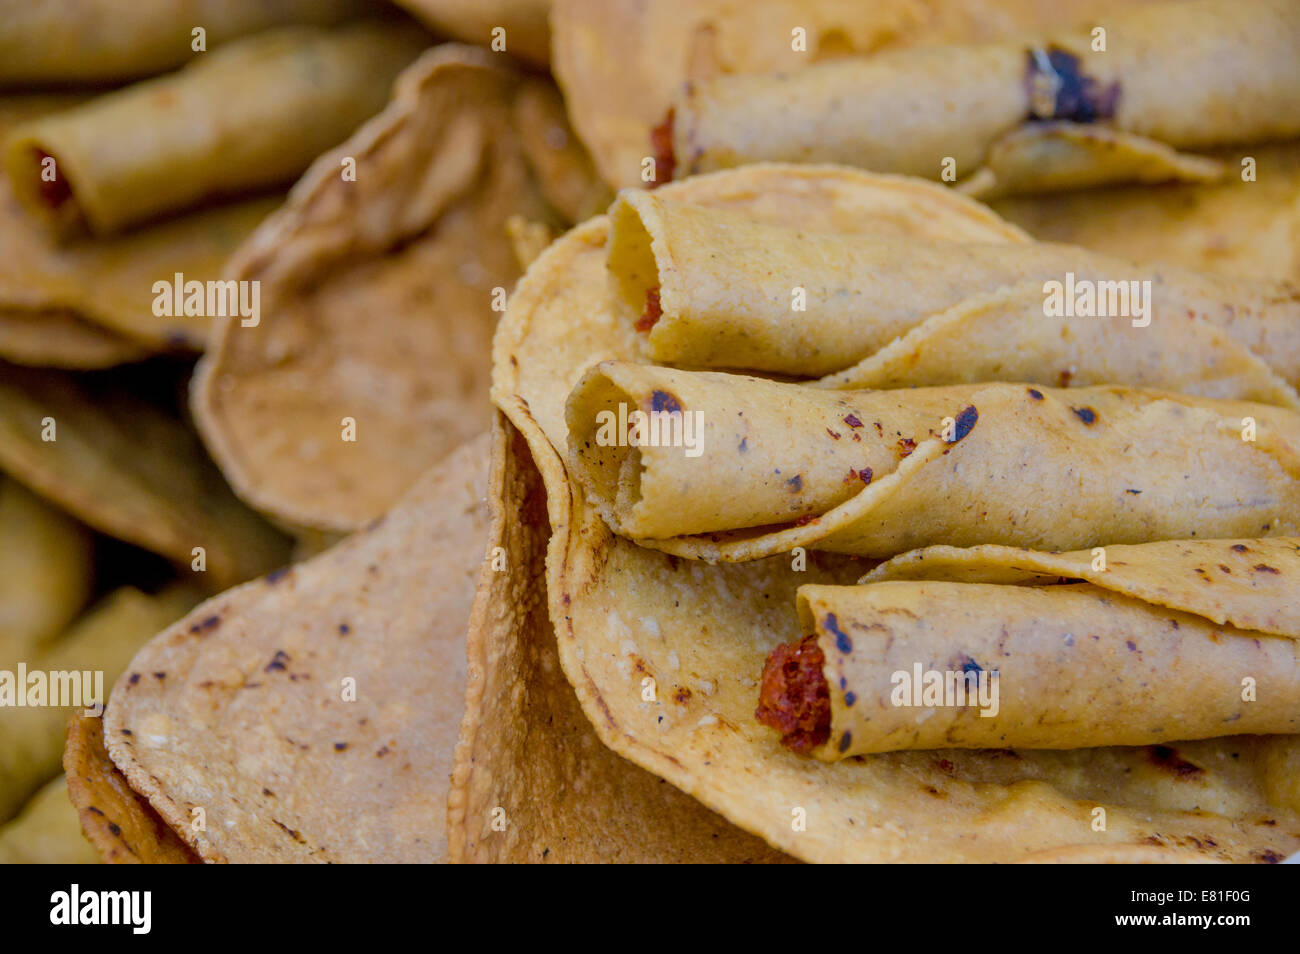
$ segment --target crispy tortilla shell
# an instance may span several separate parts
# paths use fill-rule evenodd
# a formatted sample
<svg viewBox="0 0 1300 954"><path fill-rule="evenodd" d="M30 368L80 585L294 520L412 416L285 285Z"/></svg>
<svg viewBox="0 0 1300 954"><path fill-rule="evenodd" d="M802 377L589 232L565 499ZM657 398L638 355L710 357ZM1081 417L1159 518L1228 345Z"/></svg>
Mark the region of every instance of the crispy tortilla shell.
<svg viewBox="0 0 1300 954"><path fill-rule="evenodd" d="M27 804L16 818L0 826L0 864L91 864L100 861L97 851L82 835L75 810L69 802L67 782L61 774L45 785Z"/></svg>
<svg viewBox="0 0 1300 954"><path fill-rule="evenodd" d="M547 19L553 0L394 0L402 7L436 31L474 45L491 46L495 38L493 32L497 27L504 30L505 52L535 65L546 67L550 58L550 34Z"/></svg>
<svg viewBox="0 0 1300 954"><path fill-rule="evenodd" d="M485 436L464 446L425 476L390 514L320 556L210 600L142 648L113 689L105 720L106 746L115 764L172 829L208 862L434 862L446 858L445 799L465 687L464 636L488 520L483 495L489 458Z"/></svg>
<svg viewBox="0 0 1300 954"><path fill-rule="evenodd" d="M757 676L769 651L802 635L795 607L795 590L806 583L850 584L870 567L861 560L810 552L802 569L793 554L717 566L677 560L614 535L568 475L561 456L569 441L563 416L566 394L593 363L638 356L634 332L620 321L605 267L608 221L597 218L559 240L535 262L517 289L495 342L494 399L525 437L545 483L552 538L547 552L547 592L562 667L597 734L614 751L676 785L738 825L804 861L1011 861L1078 851L1092 855L1123 854L1145 845L1213 860L1278 861L1300 846L1300 805L1293 782L1300 750L1288 737L1257 737L1181 743L1164 752L1138 746L1055 751L947 750L866 756L829 766L783 750L771 732L753 721ZM812 230L920 237L1001 229L936 186L840 170L752 166L667 186L666 197L747 212L760 221ZM646 676L659 687L652 703L642 696ZM1105 831L1092 827L1098 806L1106 809Z"/></svg>

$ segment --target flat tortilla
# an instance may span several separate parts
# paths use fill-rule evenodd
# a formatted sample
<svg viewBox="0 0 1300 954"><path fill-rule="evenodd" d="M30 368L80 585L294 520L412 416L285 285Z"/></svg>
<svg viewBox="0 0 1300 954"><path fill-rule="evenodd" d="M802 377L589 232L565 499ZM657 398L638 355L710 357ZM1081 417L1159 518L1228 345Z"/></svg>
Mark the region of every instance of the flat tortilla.
<svg viewBox="0 0 1300 954"><path fill-rule="evenodd" d="M317 558L215 597L142 648L113 689L104 725L108 753L132 786L204 860L238 862L432 862L446 859L445 798L464 693L464 635L488 519L483 497L489 452L485 436L459 449L431 472L385 517Z"/></svg>
<svg viewBox="0 0 1300 954"><path fill-rule="evenodd" d="M451 448L488 427L487 351L500 303L519 272L504 226L513 213L541 219L548 215L510 122L520 78L482 50L450 44L429 51L399 78L392 104L338 149L320 158L295 188L288 203L260 228L230 263L231 277L261 282L262 321L252 328L232 319L223 323L197 374L192 398L196 422L213 456L241 496L259 509L298 526L335 531L353 530L380 514ZM345 159L356 161L355 182L341 176Z"/></svg>
<svg viewBox="0 0 1300 954"><path fill-rule="evenodd" d="M851 583L867 567L839 556L808 554L803 570L796 554L719 567L677 560L613 536L563 469L563 399L584 370L599 360L636 357L634 333L618 322L605 267L608 221L597 218L561 239L539 258L519 285L495 342L494 400L523 433L545 482L553 536L548 551L548 597L563 669L598 735L611 749L687 791L740 827L801 859L828 861L1006 861L1062 857L1121 858L1159 848L1161 858L1278 861L1300 844L1300 746L1293 737L1235 738L1155 748L1107 748L1067 751L948 750L877 755L828 766L786 752L753 718L757 675L770 649L801 636L793 596L802 583ZM842 170L755 166L667 186L666 197L747 211L758 220L811 229L914 236L979 230L970 210L938 187ZM659 686L654 703L642 699L646 675ZM1106 810L1106 830L1092 828L1098 806Z"/></svg>

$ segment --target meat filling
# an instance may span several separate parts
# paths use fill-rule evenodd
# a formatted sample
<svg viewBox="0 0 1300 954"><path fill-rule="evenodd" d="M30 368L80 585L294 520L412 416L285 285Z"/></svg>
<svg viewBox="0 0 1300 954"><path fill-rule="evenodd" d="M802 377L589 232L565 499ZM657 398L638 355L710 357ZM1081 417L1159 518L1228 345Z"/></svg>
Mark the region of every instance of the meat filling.
<svg viewBox="0 0 1300 954"><path fill-rule="evenodd" d="M647 290L645 310L635 324L635 331L647 334L655 325L662 315L659 287Z"/></svg>
<svg viewBox="0 0 1300 954"><path fill-rule="evenodd" d="M830 735L831 713L828 685L823 671L824 655L814 635L807 635L796 645L781 644L769 655L762 673L759 701L755 714L757 721L782 733L781 743L797 753L806 753L826 742Z"/></svg>
<svg viewBox="0 0 1300 954"><path fill-rule="evenodd" d="M650 188L671 181L675 170L675 159L673 146L674 110L670 108L663 121L651 131L651 145L655 163L655 180Z"/></svg>

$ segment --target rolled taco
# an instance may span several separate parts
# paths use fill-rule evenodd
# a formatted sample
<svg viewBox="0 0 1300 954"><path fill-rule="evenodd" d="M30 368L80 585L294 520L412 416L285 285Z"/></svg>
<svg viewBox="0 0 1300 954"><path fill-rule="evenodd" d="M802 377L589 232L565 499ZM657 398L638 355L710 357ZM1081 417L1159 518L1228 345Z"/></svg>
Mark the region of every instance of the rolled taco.
<svg viewBox="0 0 1300 954"><path fill-rule="evenodd" d="M1288 282L1253 281L1165 266L1138 265L1072 247L1039 243L1018 245L879 239L778 227L738 215L627 190L612 207L609 264L626 320L634 324L649 359L683 367L748 369L797 376L825 376L822 384L834 387L898 387L1001 380L1078 385L1112 383L1300 406L1300 289Z"/></svg>
<svg viewBox="0 0 1300 954"><path fill-rule="evenodd" d="M1222 167L1176 150L1292 138L1300 133L1300 116L1293 107L1300 90L1300 8L1288 0L1196 0L1135 9L1099 18L1095 24L1033 40L1013 39L985 44L888 52L868 59L846 59L812 67L791 75L723 76L690 85L673 106L673 154L681 175L764 160L845 162L874 170L957 180L960 187L978 196L1126 181L1199 180L1218 177ZM1094 30L1104 31L1104 49Z"/></svg>
<svg viewBox="0 0 1300 954"><path fill-rule="evenodd" d="M1300 616L1292 597L1300 564L1300 538L1172 541L1056 554L985 545L965 551L936 546L880 565L857 586L807 585L798 594L799 617L808 636L771 652L763 669L756 719L779 732L786 748L827 761L902 749L971 748L1067 748L1152 744L1229 735L1294 733L1300 725Z"/></svg>
<svg viewBox="0 0 1300 954"><path fill-rule="evenodd" d="M62 0L58 4L5 0L0 18L0 88L11 85L94 83L146 76L176 67L197 54L195 28L203 28L203 49L274 26L289 24L333 24L371 9L367 0L224 0L215 3L190 0L138 0L127 5L111 0Z"/></svg>
<svg viewBox="0 0 1300 954"><path fill-rule="evenodd" d="M752 559L802 546L880 558L939 542L960 546L990 543L1053 549L1201 536L1282 535L1300 532L1300 413L1270 406L1114 387L1059 390L1020 384L965 385L885 391L828 391L753 377L607 362L588 371L568 400L569 466L576 482L616 532L675 555L714 560Z"/></svg>
<svg viewBox="0 0 1300 954"><path fill-rule="evenodd" d="M428 36L411 24L374 21L334 28L285 27L220 48L176 73L110 93L77 108L43 117L12 129L4 145L4 164L18 199L34 215L61 234L89 231L101 235L194 206L212 197L236 195L286 182L303 171L322 152L338 143L385 104L393 78L428 44Z"/></svg>

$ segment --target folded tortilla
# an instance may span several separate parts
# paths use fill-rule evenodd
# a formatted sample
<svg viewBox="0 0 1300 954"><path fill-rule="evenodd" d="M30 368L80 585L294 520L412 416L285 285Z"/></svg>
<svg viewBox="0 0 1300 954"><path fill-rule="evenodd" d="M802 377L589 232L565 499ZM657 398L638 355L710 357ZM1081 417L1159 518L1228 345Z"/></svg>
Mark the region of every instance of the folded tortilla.
<svg viewBox="0 0 1300 954"><path fill-rule="evenodd" d="M12 129L4 144L4 163L16 195L28 211L62 235L88 229L99 236L195 206L214 197L231 196L288 182L325 150L336 145L385 104L393 78L427 45L428 38L412 24L374 21L334 28L288 27L223 46L176 73L110 93L74 109L45 116Z"/></svg>
<svg viewBox="0 0 1300 954"><path fill-rule="evenodd" d="M609 362L594 367L578 384L568 401L569 467L588 498L616 532L674 554L710 560L749 560L801 546L880 558L939 542L960 546L991 543L1056 549L1168 539L1294 534L1300 526L1300 413L1271 406L1113 387L1060 390L1017 384L966 385L886 391L829 391L745 376Z"/></svg>
<svg viewBox="0 0 1300 954"><path fill-rule="evenodd" d="M893 0L888 3L868 3L852 0L658 0L555 0L551 16L553 40L552 70L564 91L572 122L590 149L605 181L620 188L644 185L642 177L654 130L662 124L675 96L686 83L705 81L718 74L792 73L825 61L926 44L983 42L1011 34L1093 21L1151 0ZM658 181L668 181L672 174L661 166L656 170ZM796 43L795 29L802 30L801 48Z"/></svg>
<svg viewBox="0 0 1300 954"><path fill-rule="evenodd" d="M1300 8L1288 0L1194 0L1115 13L1079 29L1034 40L1013 39L986 44L900 51L814 66L792 75L723 76L690 85L674 105L673 152L682 175L762 160L845 162L874 170L940 178L947 169L969 193L983 196L1141 179L1202 180L1219 177L1221 166L1174 151L1291 138L1300 133L1300 116L1293 107L1300 92ZM1093 50L1092 27L1106 29L1106 50ZM1099 137L1072 127L1096 125L1107 131Z"/></svg>
<svg viewBox="0 0 1300 954"><path fill-rule="evenodd" d="M491 412L486 396L490 342L501 306L520 271L504 228L510 215L553 219L511 118L523 79L496 55L458 44L445 44L427 52L399 78L391 104L340 147L321 157L295 187L285 207L268 219L232 258L229 276L260 283L262 316L256 327L233 319L223 323L198 372L192 398L196 422L213 456L238 492L254 506L294 525L337 531L357 529L384 512L427 470L458 444L487 429ZM339 172L345 156L356 162L356 181L343 181Z"/></svg>
<svg viewBox="0 0 1300 954"><path fill-rule="evenodd" d="M796 590L805 584L850 585L870 566L860 559L813 550L735 564L683 561L613 533L564 464L569 442L564 406L572 388L594 362L640 358L636 331L622 320L607 268L609 220L599 216L560 238L532 264L512 296L495 343L493 398L523 434L546 486L549 523L546 593L560 664L600 741L622 756L667 780L731 821L802 861L897 861L1174 860L1277 862L1300 848L1300 736L1242 736L1153 746L1069 749L953 749L864 755L829 767L783 749L754 717L758 675L769 652L804 635L796 610ZM1007 242L1006 225L939 185L827 167L756 165L664 186L664 197L743 212L759 221L812 231ZM1024 511L1052 508L1068 524L1078 511L1020 494ZM1084 458L1074 482L1092 480L1096 469ZM1062 445L1087 451L1088 443L1074 436Z"/></svg>
<svg viewBox="0 0 1300 954"><path fill-rule="evenodd" d="M390 514L318 557L209 600L142 647L113 688L104 720L104 739L113 762L173 831L207 862L434 862L446 860L446 795L464 696L465 668L464 638L488 520L483 494L488 464L486 436L462 447L426 475Z"/></svg>
<svg viewBox="0 0 1300 954"><path fill-rule="evenodd" d="M504 52L544 68L550 60L550 34L547 19L553 0L396 0L397 4L427 24L438 33L475 45L489 47L498 52ZM505 32L499 36L493 32L498 29ZM502 49L493 43L504 43Z"/></svg>
<svg viewBox="0 0 1300 954"><path fill-rule="evenodd" d="M367 0L135 0L130 5L110 0L61 0L57 3L33 3L22 0L5 0L0 18L0 86L93 83L145 76L176 67L195 56L193 29L203 27L205 48L274 26L293 23L330 25L369 10Z"/></svg>
<svg viewBox="0 0 1300 954"><path fill-rule="evenodd" d="M963 551L941 546L910 554L875 569L857 586L808 585L799 590L798 609L807 638L772 652L764 668L756 717L781 733L785 746L826 761L902 749L969 748L1074 748L1111 745L1144 745L1229 735L1295 733L1300 726L1300 613L1294 601L1294 579L1300 572L1300 538L1173 541L1103 548L1106 562L1100 571L1092 550L1054 555L988 545ZM1030 576L1025 582L980 582L988 577Z"/></svg>
<svg viewBox="0 0 1300 954"><path fill-rule="evenodd" d="M136 652L153 634L193 606L200 594L194 587L175 585L150 596L132 587L119 588L94 607L52 646L40 651L0 660L0 669L6 670L16 682L19 673L25 671L30 679L33 673L102 673L102 688L105 693ZM63 749L66 723L71 713L88 707L47 705L0 706L0 819L9 819L39 787L58 774ZM80 678L84 700L93 692L95 676Z"/></svg>
<svg viewBox="0 0 1300 954"><path fill-rule="evenodd" d="M659 363L691 367L748 369L798 376L828 376L823 383L838 388L895 387L1002 380L1081 385L1111 383L1300 406L1300 291L1293 283L1252 281L1170 267L1137 265L1068 246L878 240L765 225L744 217L628 190L612 206L609 264L627 321L635 323L648 357ZM1051 288L1057 292L1057 309L1048 314Z"/></svg>

